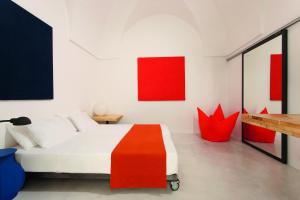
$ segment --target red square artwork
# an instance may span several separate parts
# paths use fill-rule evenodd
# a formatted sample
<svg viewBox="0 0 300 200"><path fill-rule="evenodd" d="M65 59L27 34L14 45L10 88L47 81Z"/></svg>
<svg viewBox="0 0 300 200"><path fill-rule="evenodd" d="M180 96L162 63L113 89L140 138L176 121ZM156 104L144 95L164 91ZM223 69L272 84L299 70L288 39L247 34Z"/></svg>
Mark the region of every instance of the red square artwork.
<svg viewBox="0 0 300 200"><path fill-rule="evenodd" d="M277 100L282 100L282 54L272 54L270 58L270 100L276 101Z"/></svg>
<svg viewBox="0 0 300 200"><path fill-rule="evenodd" d="M138 58L138 101L157 101L180 100L185 100L185 57L149 57L145 58Z"/></svg>

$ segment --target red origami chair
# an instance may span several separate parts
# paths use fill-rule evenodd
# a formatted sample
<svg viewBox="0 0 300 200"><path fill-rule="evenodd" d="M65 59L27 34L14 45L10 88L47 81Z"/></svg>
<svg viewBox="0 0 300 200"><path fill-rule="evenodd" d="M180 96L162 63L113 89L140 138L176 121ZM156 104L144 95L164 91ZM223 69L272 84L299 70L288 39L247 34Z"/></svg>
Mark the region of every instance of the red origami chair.
<svg viewBox="0 0 300 200"><path fill-rule="evenodd" d="M202 138L209 141L216 142L224 142L230 140L231 136L231 134L236 123L239 113L240 112L236 112L225 119L224 114L221 106L220 103L212 116L208 116L199 108L197 108L198 112L199 120L199 124L201 135Z"/></svg>
<svg viewBox="0 0 300 200"><path fill-rule="evenodd" d="M243 136L245 140L254 141L252 142L269 143L274 143L275 139L275 136L276 132L268 129L244 123L242 124L243 128ZM268 114L267 108L266 107L259 113L262 114ZM248 113L246 109L243 109L243 113Z"/></svg>

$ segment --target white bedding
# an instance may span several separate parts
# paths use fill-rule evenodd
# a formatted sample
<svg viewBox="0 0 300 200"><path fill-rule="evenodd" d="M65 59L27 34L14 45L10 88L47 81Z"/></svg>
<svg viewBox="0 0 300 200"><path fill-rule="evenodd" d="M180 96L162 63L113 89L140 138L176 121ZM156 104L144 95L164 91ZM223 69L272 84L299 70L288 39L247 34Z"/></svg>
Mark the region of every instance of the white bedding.
<svg viewBox="0 0 300 200"><path fill-rule="evenodd" d="M116 125L100 125L94 132L83 132L79 133L69 140L50 148L43 148L35 147L29 150L24 150L17 147L16 158L17 160L22 166L26 172L45 172L68 173L93 173L110 174L111 158L111 153L115 147L132 126L132 124L118 124ZM177 174L178 170L178 164L177 153L171 138L170 132L165 125L161 125L167 157L167 175Z"/></svg>

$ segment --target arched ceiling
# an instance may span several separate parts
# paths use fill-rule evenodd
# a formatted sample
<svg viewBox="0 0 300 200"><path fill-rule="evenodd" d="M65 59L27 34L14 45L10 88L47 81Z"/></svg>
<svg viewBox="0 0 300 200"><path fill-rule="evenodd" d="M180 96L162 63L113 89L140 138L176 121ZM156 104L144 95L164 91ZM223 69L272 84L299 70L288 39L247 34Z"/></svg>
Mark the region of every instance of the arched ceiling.
<svg viewBox="0 0 300 200"><path fill-rule="evenodd" d="M123 34L138 22L148 17L159 14L167 14L181 19L191 26L198 32L199 36L203 42L204 48L207 49L207 55L224 55L228 46L228 34L224 23L222 17L216 7L214 1L210 0L121 0L66 0L70 26L70 37L72 41L86 50L98 58L109 58L118 57L118 47L122 38Z"/></svg>
<svg viewBox="0 0 300 200"><path fill-rule="evenodd" d="M119 56L120 43L124 34L138 22L148 17L164 14L173 16L179 18L192 27L198 33L203 45L206 56L224 56L248 42L252 39L260 36L270 24L270 20L274 17L278 20L281 18L275 15L281 12L283 8L287 8L282 0L183 0L65 0L68 13L70 28L70 39L79 46L91 54L100 59L107 59ZM299 0L286 0L291 6L294 15L298 14Z"/></svg>

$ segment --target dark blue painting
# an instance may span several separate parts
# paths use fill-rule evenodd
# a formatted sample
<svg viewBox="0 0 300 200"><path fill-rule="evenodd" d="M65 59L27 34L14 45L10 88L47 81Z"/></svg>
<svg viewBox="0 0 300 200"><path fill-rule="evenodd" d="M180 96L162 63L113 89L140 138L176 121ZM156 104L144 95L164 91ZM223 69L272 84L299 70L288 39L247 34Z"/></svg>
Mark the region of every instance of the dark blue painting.
<svg viewBox="0 0 300 200"><path fill-rule="evenodd" d="M49 99L53 99L53 61L52 38L52 27L39 19L15 3L9 0L0 0L0 100L28 100Z"/></svg>

